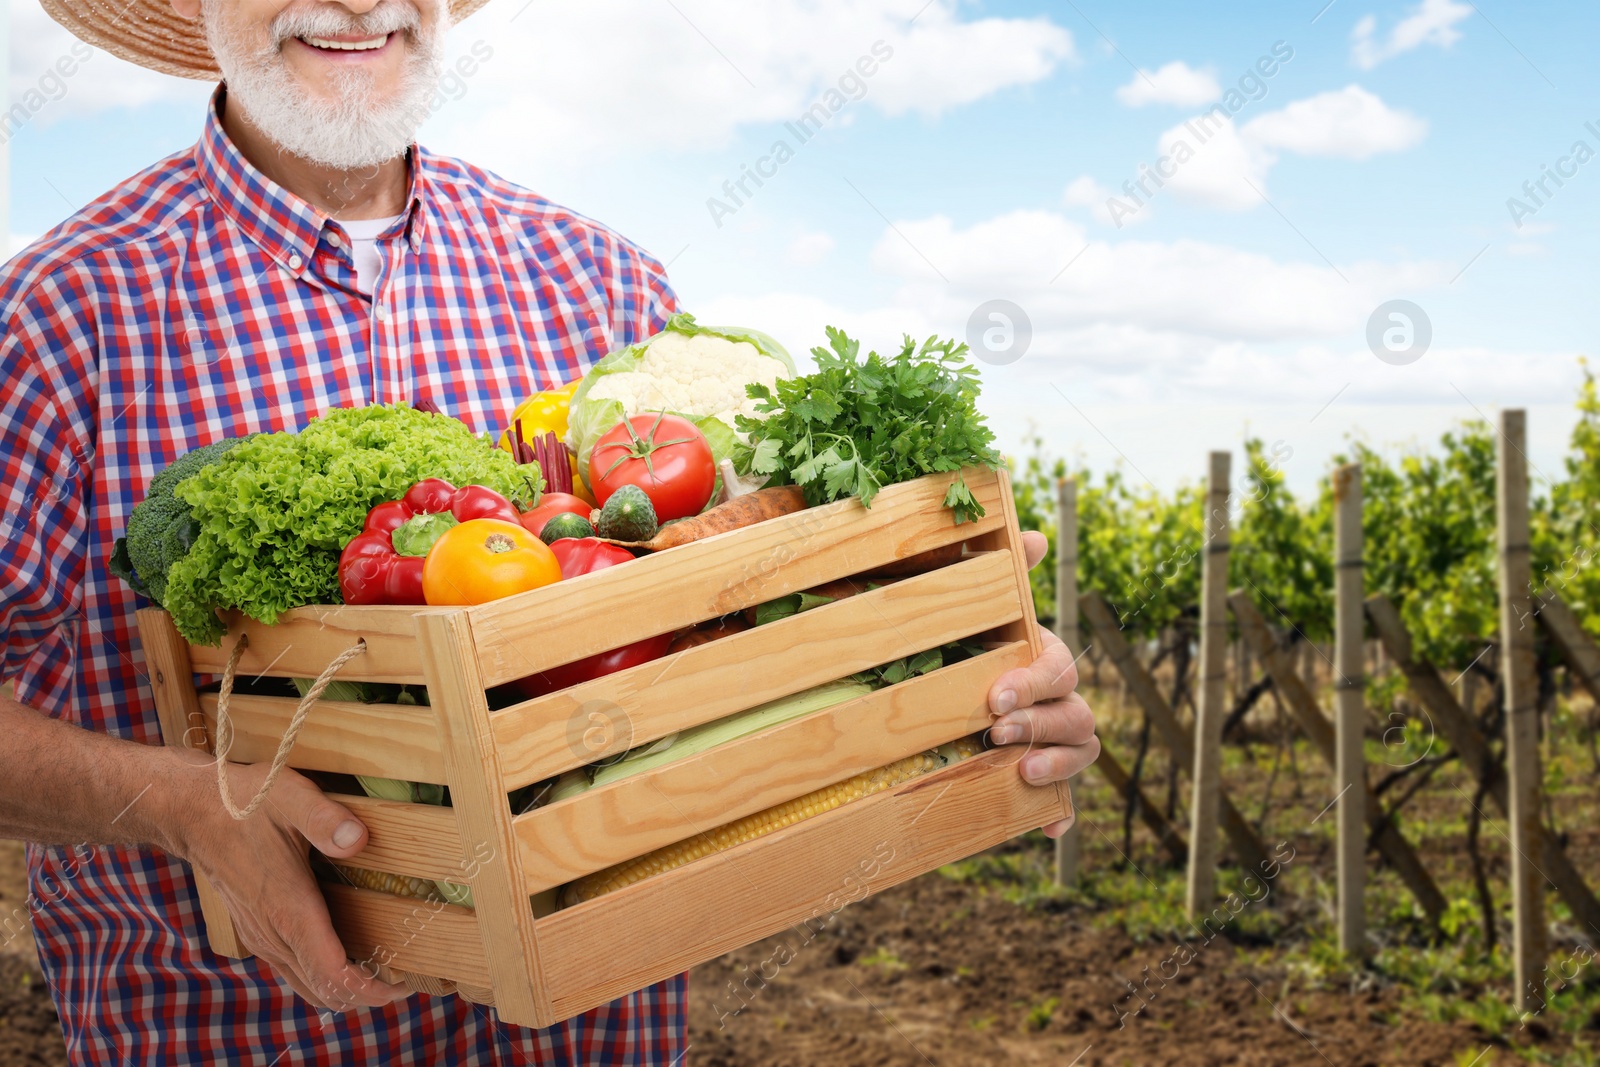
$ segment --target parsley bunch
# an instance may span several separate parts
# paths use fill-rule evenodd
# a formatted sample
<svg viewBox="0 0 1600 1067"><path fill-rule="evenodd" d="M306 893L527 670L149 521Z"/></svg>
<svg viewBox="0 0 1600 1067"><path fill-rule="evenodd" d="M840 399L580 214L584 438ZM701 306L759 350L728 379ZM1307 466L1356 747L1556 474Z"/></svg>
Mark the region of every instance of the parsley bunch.
<svg viewBox="0 0 1600 1067"><path fill-rule="evenodd" d="M975 406L979 391L978 371L966 360L967 345L930 337L919 346L907 335L899 352L887 357L871 352L861 359L858 342L832 327L828 328L829 347L812 349L818 370L811 374L777 381L775 389L755 383L746 388L764 419L739 415L737 428L749 438L739 457L740 473L770 476L769 485L800 485L812 506L856 495L866 507L884 485L907 481L935 472L954 472L976 463L996 468L1002 460L993 446L994 436ZM959 475L943 500L958 523L980 519L986 512Z"/></svg>

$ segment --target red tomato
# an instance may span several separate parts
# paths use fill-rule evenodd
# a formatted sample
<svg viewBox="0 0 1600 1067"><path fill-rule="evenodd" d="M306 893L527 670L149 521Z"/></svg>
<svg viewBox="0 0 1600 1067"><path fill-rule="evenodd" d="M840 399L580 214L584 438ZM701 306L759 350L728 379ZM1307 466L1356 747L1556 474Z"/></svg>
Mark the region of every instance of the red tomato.
<svg viewBox="0 0 1600 1067"><path fill-rule="evenodd" d="M593 508L591 504L574 495L554 492L547 492L542 495L536 507L520 516L521 524L530 532L536 536L541 534L545 523L556 514L561 513L575 514L588 520Z"/></svg>
<svg viewBox="0 0 1600 1067"><path fill-rule="evenodd" d="M668 633L638 641L627 646L548 670L542 673L521 679L514 683L528 699L544 695L660 658L666 653L672 642L674 634Z"/></svg>
<svg viewBox="0 0 1600 1067"><path fill-rule="evenodd" d="M698 515L709 501L715 485L716 470L712 452L703 434L695 425L682 417L662 413L639 415L622 422L598 441L591 454L589 483L601 507L621 485L632 484L642 489L652 502L659 523Z"/></svg>

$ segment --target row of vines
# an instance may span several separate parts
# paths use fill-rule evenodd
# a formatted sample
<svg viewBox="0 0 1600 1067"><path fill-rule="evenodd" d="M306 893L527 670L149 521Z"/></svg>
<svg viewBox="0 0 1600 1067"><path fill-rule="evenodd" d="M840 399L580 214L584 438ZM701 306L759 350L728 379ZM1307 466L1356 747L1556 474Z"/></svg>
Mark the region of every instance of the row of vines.
<svg viewBox="0 0 1600 1067"><path fill-rule="evenodd" d="M1443 436L1434 448L1392 456L1354 439L1332 465L1359 461L1363 472L1366 591L1394 599L1423 656L1437 663L1472 667L1493 685L1495 657L1480 655L1498 631L1495 556L1495 431L1486 422L1470 421ZM1115 606L1129 635L1175 652L1192 643L1199 620L1203 487L1196 482L1165 493L1116 469L1096 476L1049 455L1035 439L1031 453L1016 461L1013 477L1022 526L1048 534L1052 554L1032 575L1036 608L1046 622L1055 615L1056 485L1070 475L1078 482L1079 590L1100 592ZM1248 591L1266 617L1301 640L1322 643L1332 639L1332 484L1324 475L1314 499L1297 499L1285 486L1283 468L1293 453L1283 445L1248 439L1243 474L1234 493L1229 587ZM1600 478L1600 392L1586 363L1568 453L1560 470L1531 468L1534 593L1559 592L1591 632L1600 632Z"/></svg>

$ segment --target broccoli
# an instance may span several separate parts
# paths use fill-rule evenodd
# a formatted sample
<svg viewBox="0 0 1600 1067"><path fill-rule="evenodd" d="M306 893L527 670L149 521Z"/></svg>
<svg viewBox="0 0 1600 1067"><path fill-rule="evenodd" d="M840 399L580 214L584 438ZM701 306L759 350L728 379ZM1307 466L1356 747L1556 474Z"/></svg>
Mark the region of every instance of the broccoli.
<svg viewBox="0 0 1600 1067"><path fill-rule="evenodd" d="M189 505L176 497L174 491L179 483L215 462L247 437L226 439L189 451L174 461L151 480L144 500L134 508L129 518L125 536L115 542L109 568L112 575L125 581L136 593L164 606L168 571L187 553L199 531Z"/></svg>

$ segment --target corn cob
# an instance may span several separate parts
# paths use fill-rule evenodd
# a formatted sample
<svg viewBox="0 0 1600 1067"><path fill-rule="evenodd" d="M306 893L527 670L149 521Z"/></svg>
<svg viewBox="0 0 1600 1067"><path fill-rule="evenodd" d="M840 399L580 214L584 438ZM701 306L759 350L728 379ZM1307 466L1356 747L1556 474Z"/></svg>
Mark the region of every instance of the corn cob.
<svg viewBox="0 0 1600 1067"><path fill-rule="evenodd" d="M567 886L562 895L563 907L580 903L740 844L769 834L849 802L881 792L982 751L981 740L965 738L933 750L919 753L719 827L587 876Z"/></svg>
<svg viewBox="0 0 1600 1067"><path fill-rule="evenodd" d="M341 879L350 885L418 900L438 902L444 900L432 881L396 874L346 866L338 864L330 864Z"/></svg>

